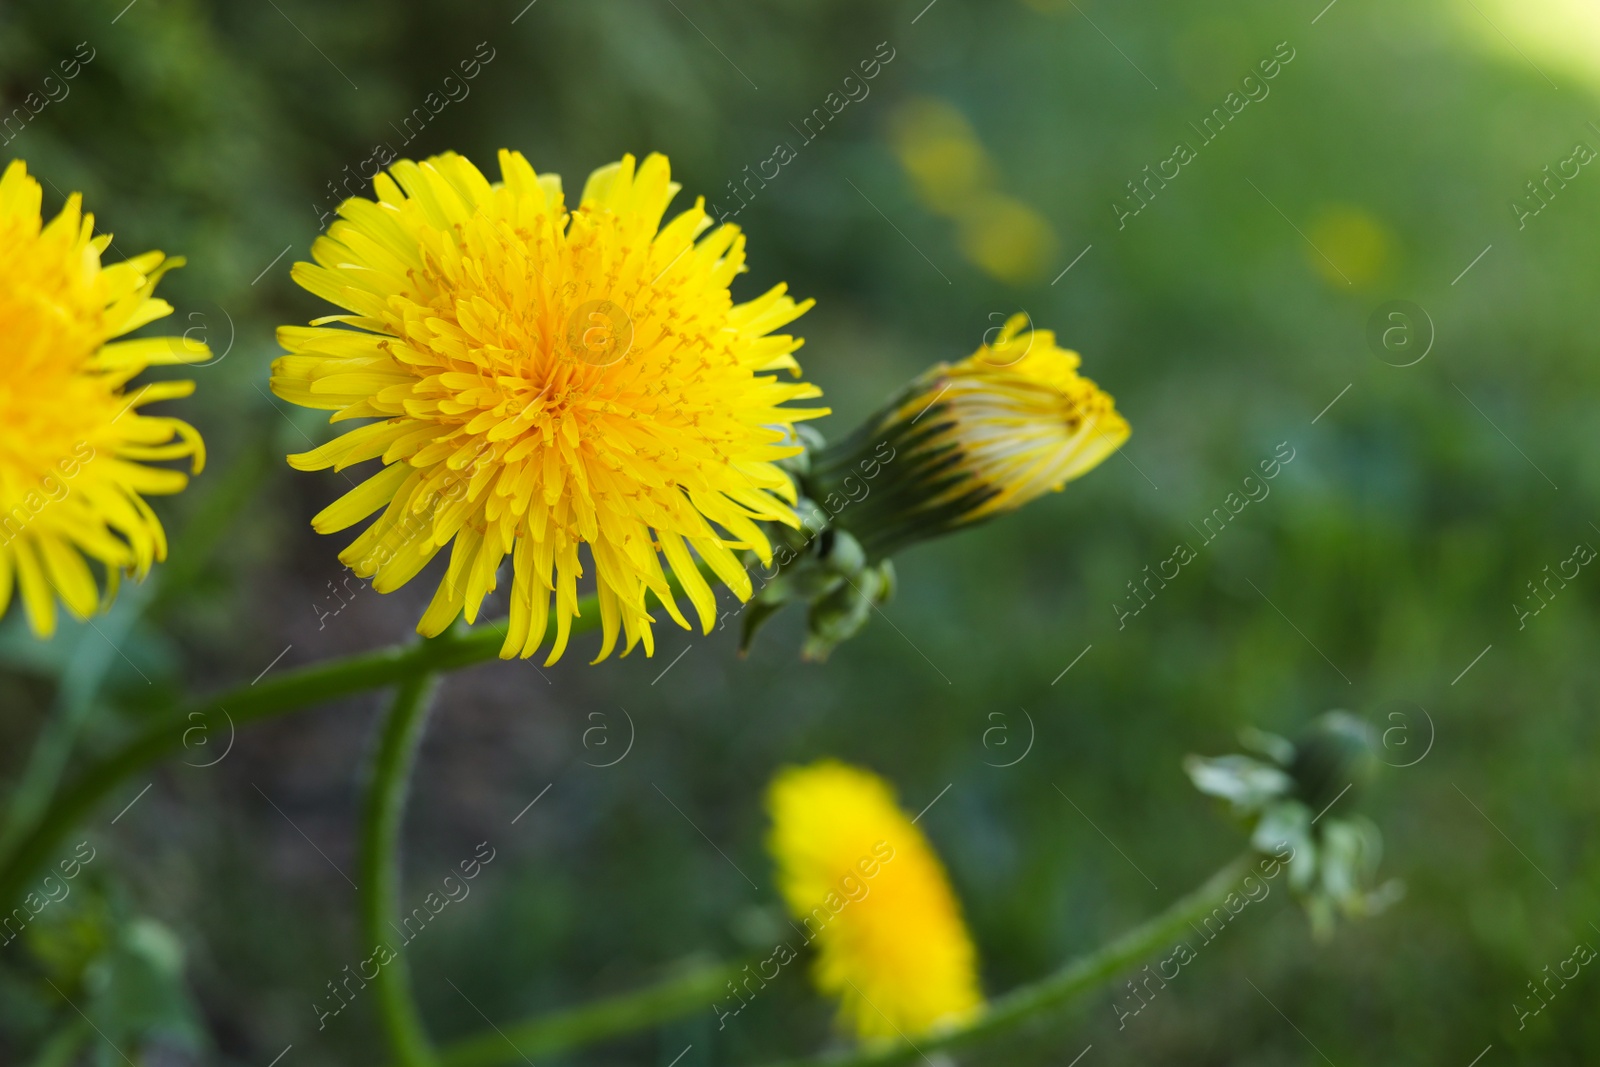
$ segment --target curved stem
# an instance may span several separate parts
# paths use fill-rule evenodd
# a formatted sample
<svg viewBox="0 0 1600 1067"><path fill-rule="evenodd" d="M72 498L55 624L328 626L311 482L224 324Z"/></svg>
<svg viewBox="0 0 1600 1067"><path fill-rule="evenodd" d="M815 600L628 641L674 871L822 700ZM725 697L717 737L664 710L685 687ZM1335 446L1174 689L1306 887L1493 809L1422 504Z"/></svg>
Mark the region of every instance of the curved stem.
<svg viewBox="0 0 1600 1067"><path fill-rule="evenodd" d="M60 1031L46 1042L38 1056L32 1063L31 1067L69 1067L76 1062L79 1054L88 1042L92 1033L89 1022L81 1020Z"/></svg>
<svg viewBox="0 0 1600 1067"><path fill-rule="evenodd" d="M364 941L361 952L380 957L380 948L389 955L374 977L380 1014L398 1062L405 1067L433 1067L437 1062L412 995L408 964L403 952L390 949L391 935L399 931L401 870L400 843L410 780L437 679L426 670L403 682L384 721L364 802L361 830L359 873L361 925Z"/></svg>
<svg viewBox="0 0 1600 1067"><path fill-rule="evenodd" d="M147 580L130 584L99 623L84 627L60 679L52 713L36 741L30 759L9 798L0 837L0 856L6 853L24 834L33 829L39 816L53 798L79 736L98 710L101 687L122 642L147 613L153 612L177 590L185 588L207 564L228 527L266 473L270 447L249 447L231 464L221 481L210 481L199 508L181 535L174 539L170 561Z"/></svg>
<svg viewBox="0 0 1600 1067"><path fill-rule="evenodd" d="M964 1044L1015 1027L1101 985L1132 964L1184 936L1189 924L1219 905L1244 877L1258 857L1248 851L1225 866L1199 887L1161 913L1094 952L1075 959L1050 976L1017 989L991 1004L987 1012L966 1027L906 1044L826 1054L784 1062L770 1067L871 1067L915 1061L933 1050ZM740 961L704 966L634 992L542 1015L446 1046L439 1055L443 1067L497 1067L542 1054L556 1053L645 1028L682 1015L721 994L725 981L741 972Z"/></svg>
<svg viewBox="0 0 1600 1067"><path fill-rule="evenodd" d="M494 659L503 641L506 620L488 621L466 631L452 630L433 641L400 645L323 662L288 671L179 708L172 716L143 730L109 754L83 769L64 792L59 793L26 836L0 857L0 901L16 900L31 873L50 862L65 836L119 783L139 770L180 750L185 732L221 709L233 727L310 707L316 704L395 684L425 671L449 671ZM574 636L595 628L600 622L597 602L591 595L580 602L581 614L571 622Z"/></svg>
<svg viewBox="0 0 1600 1067"><path fill-rule="evenodd" d="M724 994L724 986L741 972L744 961L696 965L651 986L549 1013L456 1042L440 1050L442 1067L493 1067L524 1062L525 1058L554 1054L624 1034L640 1031L699 1009L709 1009L713 1001Z"/></svg>
<svg viewBox="0 0 1600 1067"><path fill-rule="evenodd" d="M963 1027L918 1039L915 1045L899 1042L784 1061L769 1067L885 1067L923 1059L927 1053L962 1045L1012 1028L1101 985L1132 964L1184 936L1190 923L1221 903L1249 871L1258 856L1248 851L1215 873L1205 883L1157 915L1086 956L1079 957L1044 979L1021 987L992 1002L984 1013Z"/></svg>
<svg viewBox="0 0 1600 1067"><path fill-rule="evenodd" d="M19 781L7 799L4 828L0 832L0 852L13 845L36 824L36 820L49 803L70 760L78 736L97 709L99 692L106 674L115 661L117 649L134 626L150 598L150 586L142 585L129 589L95 628L83 627L59 684L51 713L40 732Z"/></svg>

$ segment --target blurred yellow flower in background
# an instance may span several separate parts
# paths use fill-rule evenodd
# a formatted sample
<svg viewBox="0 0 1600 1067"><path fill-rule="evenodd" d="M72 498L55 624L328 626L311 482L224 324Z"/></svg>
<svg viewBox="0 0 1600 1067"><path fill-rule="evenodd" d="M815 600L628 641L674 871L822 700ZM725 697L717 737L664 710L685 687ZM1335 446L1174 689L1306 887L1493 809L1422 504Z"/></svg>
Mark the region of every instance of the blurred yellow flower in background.
<svg viewBox="0 0 1600 1067"><path fill-rule="evenodd" d="M944 101L928 98L916 98L903 103L892 115L890 121L890 142L917 195L930 210L951 217L961 211L967 201L995 183L994 167L969 122L957 109Z"/></svg>
<svg viewBox="0 0 1600 1067"><path fill-rule="evenodd" d="M902 104L890 119L890 146L909 179L918 198L931 212L956 222L959 246L967 260L996 279L1022 285L1041 277L1058 246L1053 226L1031 206L998 190L997 169L965 116L946 101L918 97Z"/></svg>
<svg viewBox="0 0 1600 1067"><path fill-rule="evenodd" d="M976 973L976 953L942 864L920 831L897 806L892 788L875 774L831 759L780 771L769 788L768 806L773 821L768 844L777 865L780 890L790 911L818 952L813 974L820 991L840 1001L840 1022L863 1040L917 1036L968 1021L982 1011L983 1001Z"/></svg>
<svg viewBox="0 0 1600 1067"><path fill-rule="evenodd" d="M968 260L993 277L1014 284L1024 284L1041 277L1057 251L1057 242L1049 222L1033 208L1019 200L1003 194L988 194L979 198L959 218L959 244Z"/></svg>
<svg viewBox="0 0 1600 1067"><path fill-rule="evenodd" d="M183 262L154 251L105 267L100 260L112 237L94 234L93 216L83 213L79 194L71 195L56 218L44 224L41 188L20 159L12 161L0 179L0 420L0 616L17 589L34 632L44 638L55 633L58 599L75 618L86 619L113 596L122 572L141 578L168 552L164 529L144 497L180 492L189 480L183 472L145 464L187 457L195 474L203 468L205 452L199 433L180 419L141 415L142 405L192 394L192 381L160 381L126 392L126 383L149 367L202 361L210 355L205 345L179 337L113 340L171 313L172 306L151 294L163 273ZM93 560L106 571L104 599L88 562Z"/></svg>
<svg viewBox="0 0 1600 1067"><path fill-rule="evenodd" d="M538 174L519 153L501 151L499 184L456 153L397 163L374 179L377 202L354 197L292 275L302 287L353 312L278 331L289 354L274 363L273 390L298 405L335 411L331 421L377 419L289 462L300 470L337 469L380 457L384 467L316 516L315 529L332 534L383 511L339 558L382 593L403 586L452 540L449 567L417 630L438 635L461 614L474 622L507 554L513 563L509 629L500 655L529 657L543 642L553 593L557 633L547 663L563 654L577 607L582 545L592 554L606 658L619 635L653 653L649 594L686 629L662 565L663 555L709 632L715 617L714 593L696 566L695 553L742 600L753 586L736 550L751 549L765 562L772 554L760 520L796 525L794 486L774 462L797 453L792 424L826 410L784 407L785 402L821 395L812 384L779 382L774 371L800 372L792 354L803 342L775 331L812 306L792 300L781 283L750 302L734 305L728 285L744 268L744 238L733 224L713 227L702 201L660 225L677 190L666 157L624 158L591 174L575 211L567 211L559 177Z"/></svg>
<svg viewBox="0 0 1600 1067"><path fill-rule="evenodd" d="M1351 284L1360 288L1380 279L1389 264L1392 239L1381 222L1362 208L1345 203L1323 206L1308 225L1309 243L1313 246L1306 249L1306 259L1331 285Z"/></svg>

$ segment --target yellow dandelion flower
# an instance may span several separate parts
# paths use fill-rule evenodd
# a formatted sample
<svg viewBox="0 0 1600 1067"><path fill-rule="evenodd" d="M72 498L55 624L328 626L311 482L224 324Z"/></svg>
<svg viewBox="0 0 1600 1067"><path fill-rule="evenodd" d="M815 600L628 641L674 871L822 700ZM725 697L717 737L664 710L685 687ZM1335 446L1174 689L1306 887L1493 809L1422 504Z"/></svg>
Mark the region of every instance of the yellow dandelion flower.
<svg viewBox="0 0 1600 1067"><path fill-rule="evenodd" d="M47 225L43 220L41 186L16 159L0 175L0 366L0 508L0 616L8 609L14 586L18 590L33 631L44 638L54 634L57 598L75 618L86 618L112 597L121 572L141 578L167 554L165 533L145 496L176 493L187 485L187 475L144 462L190 458L194 474L204 467L204 446L198 433L182 420L139 414L144 405L191 394L192 381L154 381L129 392L126 383L150 366L194 362L208 358L207 346L178 337L113 340L171 313L173 307L152 295L161 274L183 262L154 251L105 267L100 260L112 237L94 234L93 216L84 213L76 193ZM89 561L103 565L107 588L103 599Z"/></svg>
<svg viewBox="0 0 1600 1067"><path fill-rule="evenodd" d="M647 592L686 628L660 561L665 558L708 632L715 618L714 593L696 568L695 554L742 600L753 591L736 549L771 558L761 521L795 524L793 483L773 462L794 454L793 422L826 413L782 405L821 394L805 382L782 383L772 371L800 372L792 356L801 340L772 332L801 315L813 302L795 303L780 284L750 302L733 304L728 285L744 268L744 239L735 225L713 226L702 201L661 225L676 191L665 156L626 157L591 174L575 211L566 209L559 177L537 174L519 153L501 151L499 184L458 154L397 163L374 180L377 201L352 198L292 277L306 289L354 313L280 329L279 341L291 353L274 363L273 390L298 405L335 411L332 420L377 419L289 462L308 471L382 458L383 468L314 517L319 532L340 531L384 511L339 557L382 593L403 586L452 540L448 569L417 630L437 635L462 614L473 622L507 554L512 557L509 630L500 655L529 657L543 642L552 593L558 630L547 663L563 654L577 609L582 544L592 559L604 637L597 662L611 653L619 633L654 652Z"/></svg>
<svg viewBox="0 0 1600 1067"><path fill-rule="evenodd" d="M840 1000L840 1022L864 1040L920 1035L966 1022L981 1012L983 1001L976 974L976 953L943 867L922 833L898 807L891 787L875 774L831 760L782 770L769 788L768 805L773 822L768 845L777 863L780 890L793 917L819 952L813 974L821 991Z"/></svg>
<svg viewBox="0 0 1600 1067"><path fill-rule="evenodd" d="M1079 355L1057 347L1053 332L1033 329L1021 313L1000 326L993 341L954 365L940 363L921 376L854 435L812 457L804 485L808 496L815 500L852 499L834 521L857 538L871 560L883 559L908 545L1022 506L1088 472L1123 444L1131 431L1109 395L1078 373ZM870 491L860 494L861 471L871 482Z"/></svg>

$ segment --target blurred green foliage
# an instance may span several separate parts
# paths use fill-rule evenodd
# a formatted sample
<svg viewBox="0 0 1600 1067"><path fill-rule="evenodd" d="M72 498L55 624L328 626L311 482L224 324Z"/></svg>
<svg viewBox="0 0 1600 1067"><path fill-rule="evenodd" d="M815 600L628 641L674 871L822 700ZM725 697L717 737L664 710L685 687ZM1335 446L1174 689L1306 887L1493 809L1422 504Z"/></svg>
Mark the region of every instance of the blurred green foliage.
<svg viewBox="0 0 1600 1067"><path fill-rule="evenodd" d="M781 615L740 661L731 627L708 638L666 631L654 661L491 665L448 680L424 752L407 835L414 888L486 839L506 857L408 953L424 1009L441 1040L646 981L686 955L734 952L776 901L762 848L762 785L781 763L832 754L886 773L914 811L951 786L922 822L947 860L981 948L986 988L1001 992L1155 911L1233 854L1239 836L1184 780L1183 755L1229 751L1242 725L1291 733L1328 707L1351 708L1384 733L1394 765L1363 804L1387 837L1384 870L1407 881L1404 902L1318 946L1295 908L1256 909L1121 1032L1106 994L973 1060L1063 1064L1092 1041L1098 1063L1448 1062L1581 1064L1600 1054L1591 969L1518 1029L1529 981L1599 934L1595 575L1583 572L1520 628L1516 605L1579 542L1600 543L1600 451L1593 447L1600 179L1583 170L1520 230L1509 204L1581 142L1600 146L1593 76L1505 43L1494 23L1437 0L1202 6L940 0L932 6L706 0L519 1L13 0L0 8L0 101L8 115L85 41L96 56L0 153L25 158L52 203L79 189L123 255L157 247L190 261L162 285L178 312L158 329L199 329L220 356L177 409L206 435L213 465L184 496L157 504L176 535L171 577L108 658L87 626L39 647L13 614L0 629L0 760L14 783L63 678L97 655L110 661L82 746L98 751L183 693L243 684L263 670L406 638L427 591L331 597L343 541L312 536L307 520L344 488L336 473L293 476L276 457L327 431L266 393L273 327L324 313L287 275L317 233L329 185L387 141L408 156L457 149L492 170L495 149L513 146L569 183L625 152L667 151L686 192L713 198L784 141L799 151L738 218L752 238L745 298L782 279L819 305L801 321L802 361L837 413L820 427L834 438L930 361L960 357L1019 308L1077 350L1135 427L1123 456L1025 512L901 556L898 599L823 667L799 663L800 617ZM113 826L109 810L84 831L105 854L67 921L1 950L0 1061L119 1062L102 1038L171 1062L308 1065L380 1062L370 1002L317 1029L311 1003L356 959L351 813L373 699L251 729L144 778L156 787ZM1054 260L1028 282L993 268L902 167L896 123L931 100L964 116L1003 192L1051 230ZM816 1048L831 1013L792 975L721 1033L706 1011L570 1062L739 1063ZM1283 41L1296 58L1121 229L1112 205ZM1404 368L1368 349L1368 318L1395 298L1420 304L1437 333L1426 359ZM794 130L883 41L896 51L863 98L803 147ZM1285 441L1297 458L1211 542L1195 527ZM483 41L495 56L408 146L395 130ZM1131 590L1183 541L1197 556L1119 627Z"/></svg>

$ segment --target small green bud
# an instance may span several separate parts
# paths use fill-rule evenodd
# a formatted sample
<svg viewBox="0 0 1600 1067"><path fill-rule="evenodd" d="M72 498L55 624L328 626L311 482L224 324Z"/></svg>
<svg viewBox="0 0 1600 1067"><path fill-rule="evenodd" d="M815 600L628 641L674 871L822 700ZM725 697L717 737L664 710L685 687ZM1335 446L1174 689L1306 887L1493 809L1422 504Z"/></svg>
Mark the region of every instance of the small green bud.
<svg viewBox="0 0 1600 1067"><path fill-rule="evenodd" d="M1371 725L1348 712L1335 710L1319 716L1296 741L1294 757L1286 769L1295 782L1297 796L1314 812L1320 812L1336 802L1346 808L1376 771L1379 740Z"/></svg>
<svg viewBox="0 0 1600 1067"><path fill-rule="evenodd" d="M855 579L843 582L830 594L812 603L807 622L807 636L802 649L803 658L814 661L823 661L836 645L853 636L866 624L874 608L887 600L894 587L892 568L881 566L862 569Z"/></svg>

